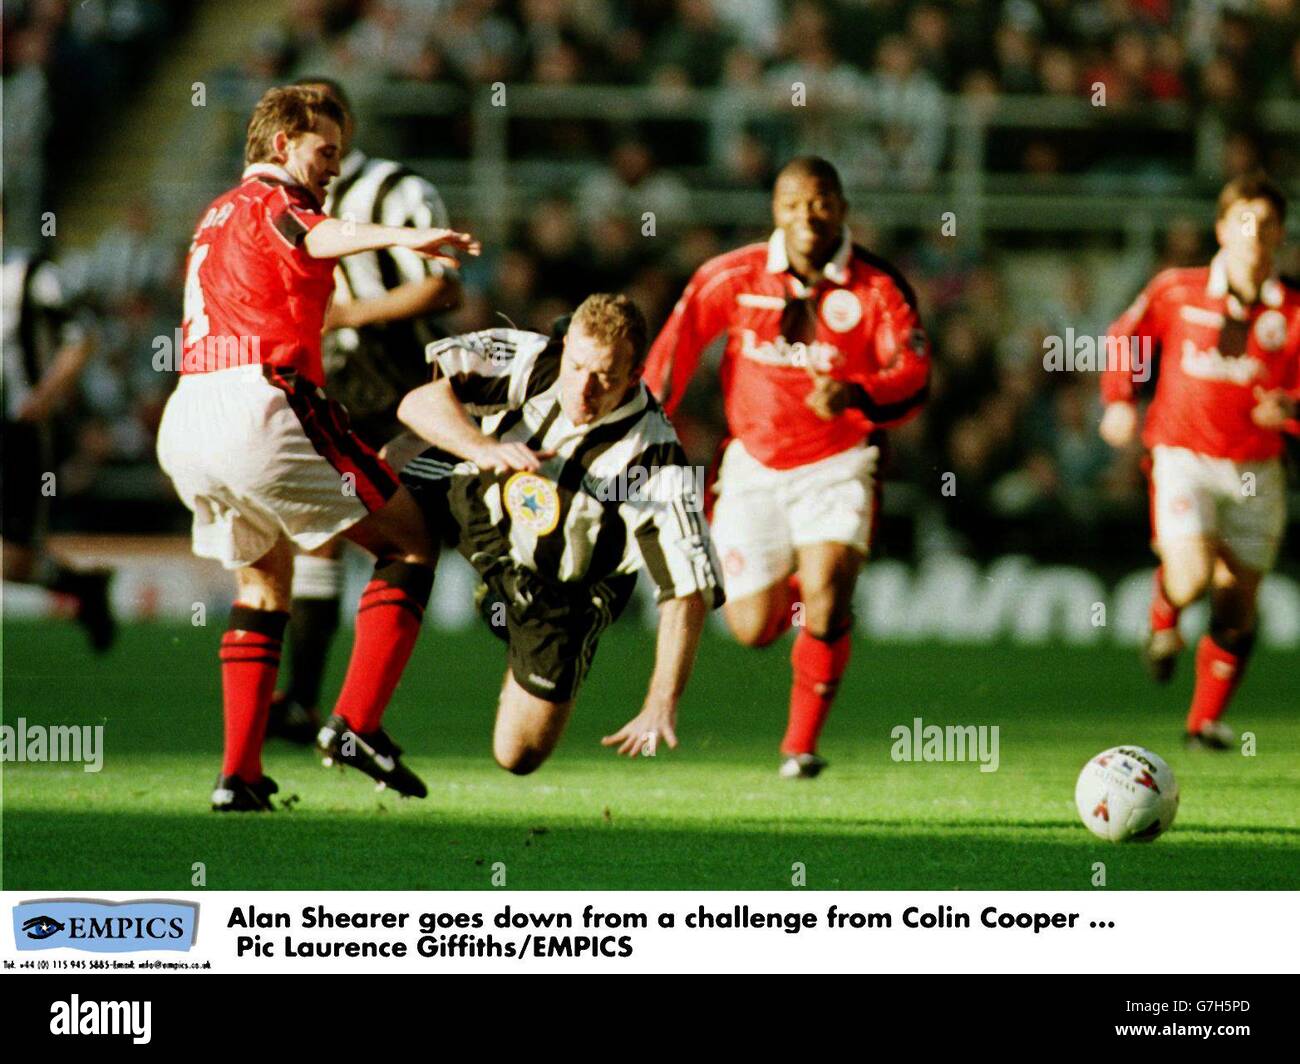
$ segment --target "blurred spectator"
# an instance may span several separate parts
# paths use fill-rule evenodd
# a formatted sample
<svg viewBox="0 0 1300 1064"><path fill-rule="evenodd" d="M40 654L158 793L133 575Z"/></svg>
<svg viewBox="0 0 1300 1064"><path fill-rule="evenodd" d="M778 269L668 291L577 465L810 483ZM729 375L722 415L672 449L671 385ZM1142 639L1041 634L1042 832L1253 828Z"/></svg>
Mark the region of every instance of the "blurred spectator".
<svg viewBox="0 0 1300 1064"><path fill-rule="evenodd" d="M681 180L671 173L658 170L650 147L641 140L631 138L620 141L611 154L608 165L594 173L583 182L578 192L578 208L585 225L598 227L611 218L641 228L647 211L652 214L656 234L662 234L685 223L690 195Z"/></svg>

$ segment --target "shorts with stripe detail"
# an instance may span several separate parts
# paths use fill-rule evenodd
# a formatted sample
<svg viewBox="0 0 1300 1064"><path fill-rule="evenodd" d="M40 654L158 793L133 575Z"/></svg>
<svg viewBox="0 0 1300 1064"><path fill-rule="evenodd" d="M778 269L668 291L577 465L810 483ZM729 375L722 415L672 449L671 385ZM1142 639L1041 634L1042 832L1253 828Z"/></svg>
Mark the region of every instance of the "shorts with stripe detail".
<svg viewBox="0 0 1300 1064"><path fill-rule="evenodd" d="M255 563L284 536L301 550L313 550L384 505L398 488L398 480L388 465L350 430L346 411L312 383L288 370L252 364L208 373L183 375L165 409L158 437L159 462L192 514L193 551L234 570Z"/></svg>

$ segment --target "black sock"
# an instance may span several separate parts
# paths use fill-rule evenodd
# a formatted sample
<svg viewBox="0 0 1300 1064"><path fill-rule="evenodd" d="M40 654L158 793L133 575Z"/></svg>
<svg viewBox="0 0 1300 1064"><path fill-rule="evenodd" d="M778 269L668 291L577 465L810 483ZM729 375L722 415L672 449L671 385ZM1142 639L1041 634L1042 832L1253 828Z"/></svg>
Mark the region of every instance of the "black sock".
<svg viewBox="0 0 1300 1064"><path fill-rule="evenodd" d="M296 598L292 600L288 631L289 659L288 684L285 693L287 698L309 709L317 707L331 643L339 626L340 609L339 598Z"/></svg>

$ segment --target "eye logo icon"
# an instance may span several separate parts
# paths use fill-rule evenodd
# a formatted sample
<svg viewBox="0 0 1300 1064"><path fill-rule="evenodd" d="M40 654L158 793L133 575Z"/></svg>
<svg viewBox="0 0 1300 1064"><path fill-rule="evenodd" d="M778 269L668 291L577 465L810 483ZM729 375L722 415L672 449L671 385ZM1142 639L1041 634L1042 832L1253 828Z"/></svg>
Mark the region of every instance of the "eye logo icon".
<svg viewBox="0 0 1300 1064"><path fill-rule="evenodd" d="M24 921L21 927L29 939L40 940L47 939L56 934L65 930L65 925L52 917L44 916L37 916Z"/></svg>

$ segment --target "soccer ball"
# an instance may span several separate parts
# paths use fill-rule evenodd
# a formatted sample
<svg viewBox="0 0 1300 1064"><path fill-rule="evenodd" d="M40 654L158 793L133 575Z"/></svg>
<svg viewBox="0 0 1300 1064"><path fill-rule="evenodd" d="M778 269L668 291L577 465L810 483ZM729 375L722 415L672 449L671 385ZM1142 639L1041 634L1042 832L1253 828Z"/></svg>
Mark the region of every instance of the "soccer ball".
<svg viewBox="0 0 1300 1064"><path fill-rule="evenodd" d="M1137 746L1125 745L1106 750L1089 760L1079 775L1075 792L1076 807L1085 826L1098 837L1112 842L1135 841L1151 841L1170 827L1180 804L1178 784L1169 765L1153 752Z"/></svg>

